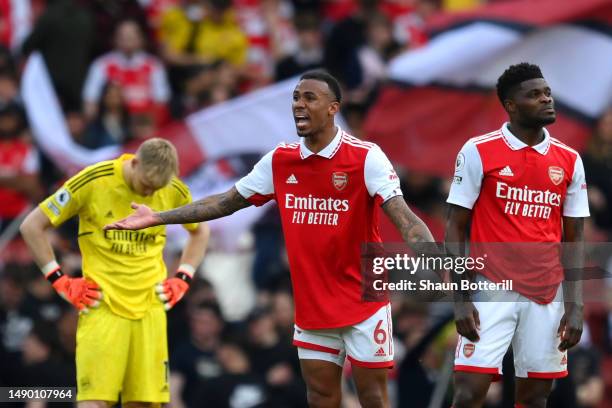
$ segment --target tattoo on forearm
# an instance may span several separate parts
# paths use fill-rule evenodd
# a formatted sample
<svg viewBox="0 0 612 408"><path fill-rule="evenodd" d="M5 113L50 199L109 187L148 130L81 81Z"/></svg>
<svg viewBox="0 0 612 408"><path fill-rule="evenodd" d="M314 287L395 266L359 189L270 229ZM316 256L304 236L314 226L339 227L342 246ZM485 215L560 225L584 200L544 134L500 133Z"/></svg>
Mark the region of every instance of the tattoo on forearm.
<svg viewBox="0 0 612 408"><path fill-rule="evenodd" d="M434 242L434 238L425 223L409 209L403 197L397 196L387 201L383 206L384 211L401 233L403 240L414 249L422 249L421 243Z"/></svg>
<svg viewBox="0 0 612 408"><path fill-rule="evenodd" d="M206 221L224 217L251 205L246 199L239 194L235 187L226 192L210 196L187 205L168 211L162 212L158 214L164 224L181 224Z"/></svg>

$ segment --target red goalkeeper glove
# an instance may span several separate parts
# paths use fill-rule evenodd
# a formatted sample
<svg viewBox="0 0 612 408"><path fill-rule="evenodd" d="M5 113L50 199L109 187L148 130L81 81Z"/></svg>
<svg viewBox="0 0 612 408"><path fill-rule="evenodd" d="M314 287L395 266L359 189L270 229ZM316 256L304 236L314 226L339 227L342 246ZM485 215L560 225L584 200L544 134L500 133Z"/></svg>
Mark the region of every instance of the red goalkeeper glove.
<svg viewBox="0 0 612 408"><path fill-rule="evenodd" d="M50 282L58 294L73 305L80 311L84 313L88 313L89 309L98 307L103 296L99 286L94 282L81 278L72 278L62 273L59 268L46 275L46 279Z"/></svg>
<svg viewBox="0 0 612 408"><path fill-rule="evenodd" d="M156 291L159 299L164 303L164 307L166 311L171 309L177 303L182 299L189 288L192 278L190 274L180 269L179 269L174 277L166 279L165 281L156 285Z"/></svg>

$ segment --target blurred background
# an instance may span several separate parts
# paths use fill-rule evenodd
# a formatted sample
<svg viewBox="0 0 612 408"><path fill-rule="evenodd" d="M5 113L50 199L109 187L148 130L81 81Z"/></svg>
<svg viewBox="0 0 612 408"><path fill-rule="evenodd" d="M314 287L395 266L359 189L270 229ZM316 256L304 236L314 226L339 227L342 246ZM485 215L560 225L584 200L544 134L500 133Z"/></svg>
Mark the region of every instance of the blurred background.
<svg viewBox="0 0 612 408"><path fill-rule="evenodd" d="M378 143L397 167L406 201L429 226L438 241L443 239L446 200L456 152L468 138L498 129L506 118L493 89L497 78L508 65L524 61L540 64L556 100L559 118L549 131L583 154L592 217L586 220L585 234L587 242L609 242L612 236L612 0L0 0L0 386L66 386L75 384L74 350L77 312L57 296L38 270L17 231L21 219L32 207L82 167L132 151L144 140L154 136L167 138L176 144L181 159L181 175L197 198L228 188L277 142L297 140L289 106L297 75L311 68L325 68L343 82L344 104L337 123L355 136ZM211 222L212 236L207 256L186 298L168 314L172 402L173 407L305 407L305 390L291 338L293 330L293 298L280 223L274 203ZM456 337L450 304L418 303L399 296L393 302L397 366L390 372L390 390L394 407L449 407L452 393L451 372ZM587 303L585 329L581 343L569 353L569 377L555 382L550 407L612 407L612 301ZM81 271L75 219L54 232L53 245L64 271L77 276ZM512 362L508 353L504 381L492 384L486 407L513 407ZM166 257L169 272L176 268L184 236L180 229L170 229ZM345 408L358 407L349 366L345 366ZM385 241L401 240L383 216L381 230Z"/></svg>

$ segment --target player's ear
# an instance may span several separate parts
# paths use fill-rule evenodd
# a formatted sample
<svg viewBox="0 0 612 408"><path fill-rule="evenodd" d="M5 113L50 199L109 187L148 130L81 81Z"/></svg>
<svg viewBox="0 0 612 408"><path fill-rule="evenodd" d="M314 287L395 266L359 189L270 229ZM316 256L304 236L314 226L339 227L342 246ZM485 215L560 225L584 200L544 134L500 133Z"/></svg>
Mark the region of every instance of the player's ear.
<svg viewBox="0 0 612 408"><path fill-rule="evenodd" d="M517 111L516 103L511 99L505 99L503 105L505 109L509 114L514 113Z"/></svg>
<svg viewBox="0 0 612 408"><path fill-rule="evenodd" d="M339 112L340 108L340 104L338 101L334 101L330 103L328 110L329 114L332 116Z"/></svg>

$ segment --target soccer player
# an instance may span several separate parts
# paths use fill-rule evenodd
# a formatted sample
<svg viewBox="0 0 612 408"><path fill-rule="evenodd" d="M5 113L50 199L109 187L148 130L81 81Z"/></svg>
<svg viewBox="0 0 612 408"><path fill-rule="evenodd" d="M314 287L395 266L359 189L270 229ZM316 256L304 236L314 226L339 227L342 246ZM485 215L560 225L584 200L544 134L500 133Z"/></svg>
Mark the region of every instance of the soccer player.
<svg viewBox="0 0 612 408"><path fill-rule="evenodd" d="M28 215L21 226L21 232L42 272L58 293L81 311L78 322L76 356L77 378L77 399L79 407L100 408L115 404L120 394L122 404L128 406L142 406L169 402L167 333L165 312L180 300L188 289L193 273L202 260L210 232L206 224L188 223L182 226L189 232L189 238L183 251L180 265L174 277L168 278L162 252L166 239L164 225L140 231L106 231L101 228L113 218L129 215L131 202L143 203L159 211L190 203L191 197L188 188L177 177L178 162L176 150L170 142L155 138L142 143L135 155L126 154L114 160L101 162L88 167L67 181L56 193L45 200ZM75 215L79 216L78 240L82 256L83 278L74 278L62 273L45 231L58 226Z"/></svg>
<svg viewBox="0 0 612 408"><path fill-rule="evenodd" d="M426 226L408 207L403 199L396 173L380 148L351 136L334 124L334 117L340 109L341 95L339 84L331 75L320 71L312 71L302 75L293 93L292 107L299 143L281 144L262 158L251 172L228 191L171 211L155 212L143 205L135 205L136 213L106 228L136 230L154 225L204 221L226 216L251 205L261 205L273 198L278 204L287 248L296 305L294 339L307 389L307 397L310 407L338 407L341 399L341 374L345 356L351 361L359 398L363 407L388 407L386 385L388 368L394 365L390 308L387 301L363 302L360 257L361 243L380 242L377 225L378 205L398 228L407 243L433 242L433 238Z"/></svg>
<svg viewBox="0 0 612 408"><path fill-rule="evenodd" d="M510 119L499 130L468 140L457 157L453 182L447 201L450 205L446 235L447 248L454 252L467 237L468 226L471 222L470 242L475 243L557 243L562 241L582 243L584 217L589 216L584 169L578 153L550 135L544 126L554 123L556 115L551 90L537 65L522 63L509 67L497 80L497 94ZM513 348L516 379L516 407L545 407L553 380L567 375L567 350L579 341L583 325L582 304L578 292L571 293L569 282L564 282L564 291L559 285L564 279L562 268L538 268L539 256L534 259L519 259L508 269L498 262L483 269L478 279L500 282L505 279L513 279L516 292L506 293L505 302L477 301L464 291L455 299L455 321L460 336L455 358L454 408L482 406L491 381L501 374L502 360L511 343ZM507 244L509 252L520 247ZM565 306L561 300L566 288ZM543 244L532 244L538 248L544 248Z"/></svg>

